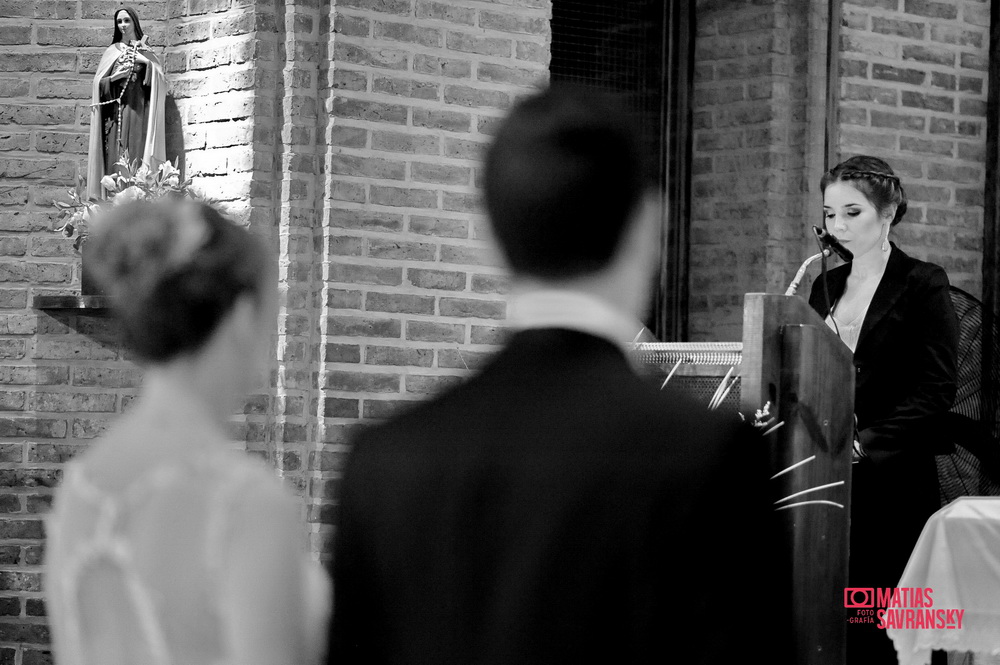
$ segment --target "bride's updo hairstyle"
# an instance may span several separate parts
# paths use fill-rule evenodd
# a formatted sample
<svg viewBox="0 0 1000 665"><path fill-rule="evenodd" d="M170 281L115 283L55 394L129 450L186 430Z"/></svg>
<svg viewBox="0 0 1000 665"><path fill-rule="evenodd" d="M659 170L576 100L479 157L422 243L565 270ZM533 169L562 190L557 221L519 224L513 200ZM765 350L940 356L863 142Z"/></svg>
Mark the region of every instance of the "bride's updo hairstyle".
<svg viewBox="0 0 1000 665"><path fill-rule="evenodd" d="M112 310L120 324L124 344L142 361L152 364L165 363L180 355L198 350L210 337L220 322L244 293L250 295L258 306L262 305L268 271L266 251L261 241L207 204L181 200L162 200L157 202L139 201L117 206L98 222L96 231L88 238L88 271L92 269L95 283L112 299Z"/></svg>
<svg viewBox="0 0 1000 665"><path fill-rule="evenodd" d="M823 194L829 185L838 182L845 182L863 193L881 217L885 216L893 205L897 206L890 226L895 225L901 220L907 209L907 197L898 177L884 160L875 157L860 155L845 160L823 175L820 184Z"/></svg>

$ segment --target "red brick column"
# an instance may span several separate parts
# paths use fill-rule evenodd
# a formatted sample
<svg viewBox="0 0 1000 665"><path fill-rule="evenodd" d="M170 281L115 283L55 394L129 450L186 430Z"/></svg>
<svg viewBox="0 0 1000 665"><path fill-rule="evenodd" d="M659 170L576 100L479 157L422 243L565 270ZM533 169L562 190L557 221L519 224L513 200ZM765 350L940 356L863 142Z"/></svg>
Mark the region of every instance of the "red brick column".
<svg viewBox="0 0 1000 665"><path fill-rule="evenodd" d="M746 292L784 292L801 262L812 252L808 236L810 224L820 222L820 203L815 192L821 172L826 92L826 0L803 2L783 0L749 3L727 0L699 4L695 52L689 326L691 340L741 340L743 297Z"/></svg>
<svg viewBox="0 0 1000 665"><path fill-rule="evenodd" d="M168 158L176 154L185 175L192 178L194 189L270 243L277 263L277 223L271 201L273 154L258 149L262 138L273 141L276 126L275 107L277 97L275 67L279 29L273 8L266 3L235 3L230 0L189 0L169 4L166 61L169 86L176 110L172 116L168 97ZM249 452L264 457L281 469L284 461L274 442L276 404L269 376L261 376L258 393L252 395L233 424L235 437L244 442ZM277 360L272 360L272 375L277 369ZM269 203L261 207L261 196Z"/></svg>
<svg viewBox="0 0 1000 665"><path fill-rule="evenodd" d="M493 124L535 82L547 80L550 0L524 0L486 5L474 2L419 0L339 0L333 8L333 65L320 85L328 116L322 138L325 143L322 223L316 241L323 276L318 361L320 446L313 464L314 519L332 526L332 501L350 427L375 420L457 383L492 352L501 335L506 309L506 282L498 260L486 247L484 220L478 201L479 159Z"/></svg>

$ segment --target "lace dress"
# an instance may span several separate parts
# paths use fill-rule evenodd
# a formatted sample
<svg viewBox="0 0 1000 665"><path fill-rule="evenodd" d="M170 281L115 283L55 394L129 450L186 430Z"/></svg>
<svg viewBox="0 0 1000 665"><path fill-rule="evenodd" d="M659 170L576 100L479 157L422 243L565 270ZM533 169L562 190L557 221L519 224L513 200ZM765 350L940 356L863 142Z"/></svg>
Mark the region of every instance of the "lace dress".
<svg viewBox="0 0 1000 665"><path fill-rule="evenodd" d="M861 331L870 303L851 321L843 321L835 316L836 304L827 317L826 322L829 328L838 334L844 344L849 347L852 352L856 351L857 344L859 340Z"/></svg>
<svg viewBox="0 0 1000 665"><path fill-rule="evenodd" d="M163 462L117 491L104 490L87 477L86 467L78 461L69 463L47 524L46 590L56 661L62 665L148 664L153 665L236 665L233 655L235 600L226 585L227 569L235 548L249 545L239 531L256 516L248 513L248 506L277 501L281 512L295 522L299 506L267 468L233 451L220 450L192 460ZM299 611L266 617L293 635L288 642L296 646L285 663L313 662L322 655L330 593L326 572L295 545L280 577L298 581L298 589L287 589Z"/></svg>

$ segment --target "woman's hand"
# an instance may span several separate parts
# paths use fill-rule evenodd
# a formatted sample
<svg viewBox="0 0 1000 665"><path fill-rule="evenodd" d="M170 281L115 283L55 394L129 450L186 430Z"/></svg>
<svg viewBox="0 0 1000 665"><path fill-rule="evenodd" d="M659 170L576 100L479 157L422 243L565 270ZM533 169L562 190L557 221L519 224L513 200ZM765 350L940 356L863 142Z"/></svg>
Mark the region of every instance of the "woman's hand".
<svg viewBox="0 0 1000 665"><path fill-rule="evenodd" d="M855 462L856 461L866 456L862 448L859 440L858 423L858 419L856 414L854 414L854 434L852 458Z"/></svg>

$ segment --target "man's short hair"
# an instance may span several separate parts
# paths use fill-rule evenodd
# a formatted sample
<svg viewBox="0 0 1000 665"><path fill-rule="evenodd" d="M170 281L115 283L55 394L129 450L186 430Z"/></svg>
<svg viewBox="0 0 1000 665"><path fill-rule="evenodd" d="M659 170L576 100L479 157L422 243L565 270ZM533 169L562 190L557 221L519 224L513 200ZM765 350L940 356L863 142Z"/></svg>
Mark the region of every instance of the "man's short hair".
<svg viewBox="0 0 1000 665"><path fill-rule="evenodd" d="M608 265L643 195L646 186L640 140L628 114L602 91L565 84L556 84L520 102L503 121L487 154L485 168L485 202L493 230L514 274L550 279L570 278L598 271Z"/></svg>

